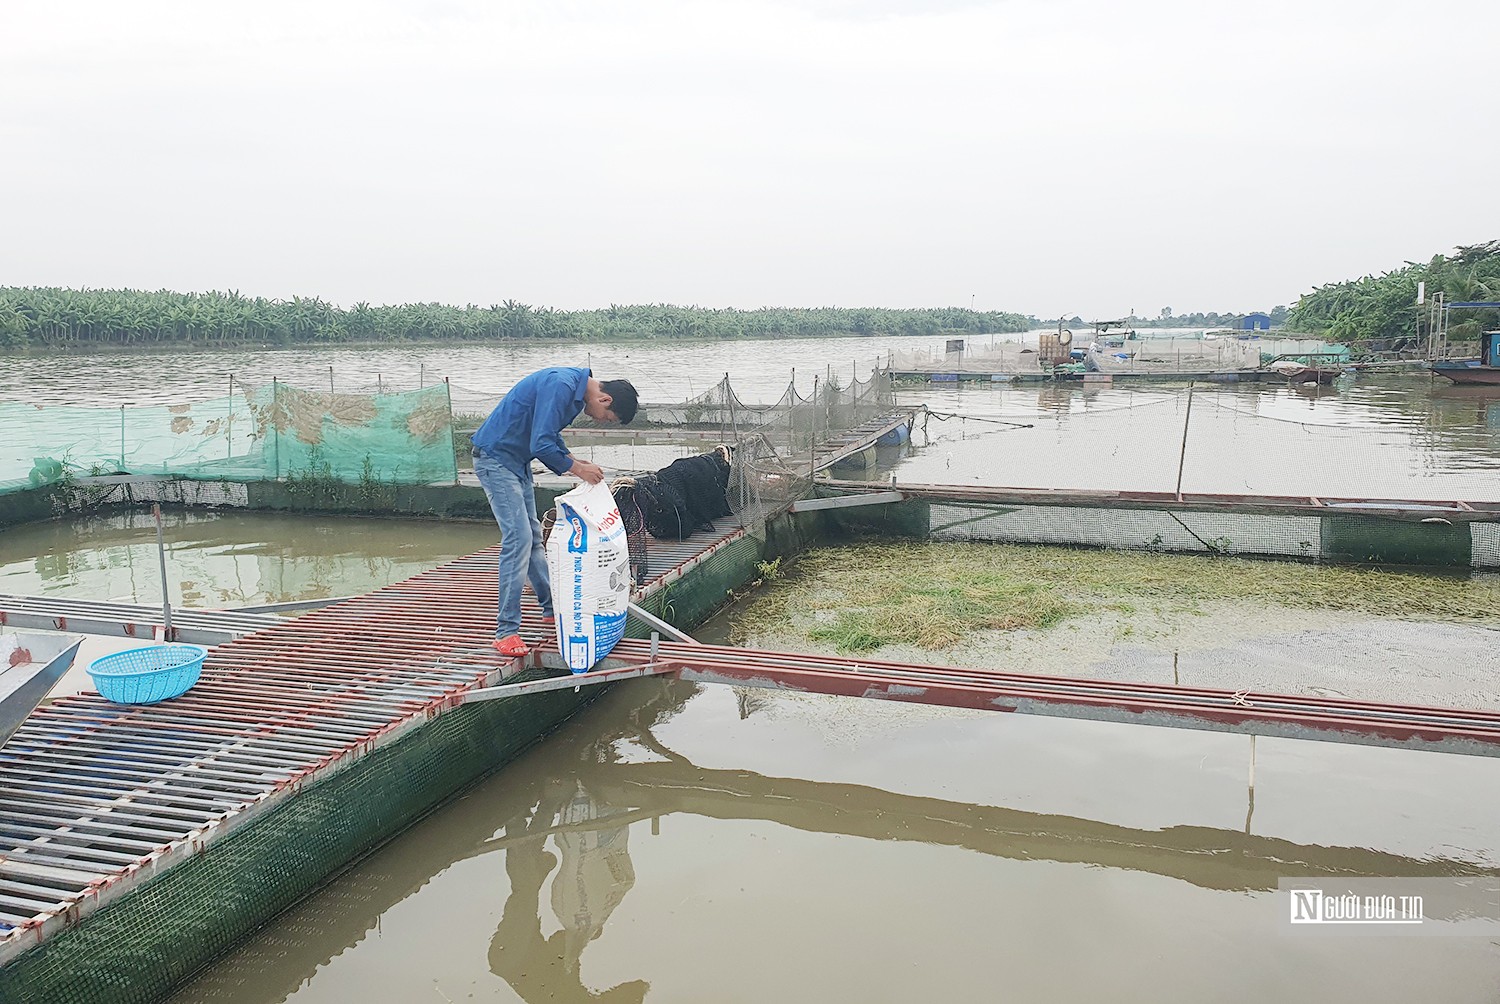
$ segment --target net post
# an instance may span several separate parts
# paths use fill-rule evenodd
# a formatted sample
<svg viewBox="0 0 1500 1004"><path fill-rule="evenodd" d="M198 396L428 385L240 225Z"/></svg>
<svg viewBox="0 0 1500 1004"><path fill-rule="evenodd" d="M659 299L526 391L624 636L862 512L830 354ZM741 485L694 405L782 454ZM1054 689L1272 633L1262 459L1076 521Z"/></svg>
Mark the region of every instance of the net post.
<svg viewBox="0 0 1500 1004"><path fill-rule="evenodd" d="M720 435L721 440L727 437L730 424L726 414L729 409L729 401L732 395L729 379L730 374L726 371L721 386L721 400L719 401Z"/></svg>
<svg viewBox="0 0 1500 1004"><path fill-rule="evenodd" d="M736 490L737 498L735 508L740 527L746 527L745 505L746 497L744 478L745 445L739 434L736 407L736 396L729 382L729 374L725 373L726 404L731 442L731 452L728 458L730 466L730 486Z"/></svg>
<svg viewBox="0 0 1500 1004"><path fill-rule="evenodd" d="M171 616L171 608L165 557L164 538L160 503L153 503L152 507L158 551L163 607L163 641L170 642L175 640Z"/></svg>
<svg viewBox="0 0 1500 1004"><path fill-rule="evenodd" d="M444 376L443 380L448 414L448 419L449 437L451 442L454 430L454 423L451 398L451 386L449 382L449 377ZM456 454L454 460L454 484L459 485L459 474Z"/></svg>
<svg viewBox="0 0 1500 1004"><path fill-rule="evenodd" d="M229 397L228 406L227 429L226 460L232 459L232 424L234 405L234 377L231 372L229 375Z"/></svg>
<svg viewBox="0 0 1500 1004"><path fill-rule="evenodd" d="M1177 502L1183 501L1182 484L1186 445L1190 423L1191 410L1195 381L1190 381L1189 385L1184 424L1180 453L1175 495Z"/></svg>
<svg viewBox="0 0 1500 1004"><path fill-rule="evenodd" d="M273 437L274 479L279 481L280 477L279 448L280 431L277 425L278 420L279 394L279 381L273 376L273 401L271 410L270 433ZM330 367L330 383L332 380L332 367Z"/></svg>
<svg viewBox="0 0 1500 1004"><path fill-rule="evenodd" d="M123 403L120 408L120 472L125 474L126 438L126 413L125 406Z"/></svg>
<svg viewBox="0 0 1500 1004"><path fill-rule="evenodd" d="M819 401L819 378L815 373L812 388L812 402L809 447L809 480L815 476L815 454L817 439L817 424Z"/></svg>

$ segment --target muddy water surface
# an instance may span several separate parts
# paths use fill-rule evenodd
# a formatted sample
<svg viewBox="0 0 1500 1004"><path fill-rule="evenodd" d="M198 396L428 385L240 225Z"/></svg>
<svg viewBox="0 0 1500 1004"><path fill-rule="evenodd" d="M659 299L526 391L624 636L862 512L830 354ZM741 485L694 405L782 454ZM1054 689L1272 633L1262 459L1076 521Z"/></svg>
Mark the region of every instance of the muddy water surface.
<svg viewBox="0 0 1500 1004"><path fill-rule="evenodd" d="M1247 788L1247 738L632 681L616 689L520 760L426 820L250 940L174 998L177 1004L214 1001L758 1001L1227 1000L1492 1000L1500 981L1500 947L1483 938L1308 938L1289 931L1275 886L1280 875L1425 875L1500 869L1500 807L1463 794L1494 790L1500 776L1494 761L1261 739L1253 795Z"/></svg>

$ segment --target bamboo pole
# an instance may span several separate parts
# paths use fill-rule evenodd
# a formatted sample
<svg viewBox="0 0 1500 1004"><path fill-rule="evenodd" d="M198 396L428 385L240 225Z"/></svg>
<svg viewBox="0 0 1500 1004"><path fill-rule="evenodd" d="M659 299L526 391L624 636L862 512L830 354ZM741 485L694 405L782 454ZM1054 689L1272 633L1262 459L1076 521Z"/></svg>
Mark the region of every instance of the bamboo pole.
<svg viewBox="0 0 1500 1004"><path fill-rule="evenodd" d="M1176 501L1183 501L1182 488L1183 471L1185 460L1185 451L1188 434L1195 381L1190 381L1189 385L1179 462L1179 467L1176 486Z"/></svg>

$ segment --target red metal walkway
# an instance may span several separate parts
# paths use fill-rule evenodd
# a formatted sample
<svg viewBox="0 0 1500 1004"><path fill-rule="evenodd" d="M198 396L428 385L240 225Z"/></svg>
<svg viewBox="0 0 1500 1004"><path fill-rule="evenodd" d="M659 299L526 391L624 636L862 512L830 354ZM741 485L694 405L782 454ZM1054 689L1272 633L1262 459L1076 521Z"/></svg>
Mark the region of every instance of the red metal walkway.
<svg viewBox="0 0 1500 1004"><path fill-rule="evenodd" d="M1489 756L1500 756L1500 712L1414 706L1284 694L1007 673L994 670L909 664L876 660L658 642L654 662L649 642L625 640L599 668L623 674L629 668L653 665L652 675L668 675L689 681L1029 714ZM544 664L560 664L547 654Z"/></svg>

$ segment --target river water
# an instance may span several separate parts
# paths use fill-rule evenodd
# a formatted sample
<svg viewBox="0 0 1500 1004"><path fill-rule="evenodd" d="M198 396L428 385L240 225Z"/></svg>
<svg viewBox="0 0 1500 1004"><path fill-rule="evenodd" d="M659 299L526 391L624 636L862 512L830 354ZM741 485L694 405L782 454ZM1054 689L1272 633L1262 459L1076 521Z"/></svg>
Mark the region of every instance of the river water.
<svg viewBox="0 0 1500 1004"><path fill-rule="evenodd" d="M1289 929L1276 880L1289 875L1437 875L1500 869L1500 806L1479 794L1500 788L1496 761L1261 738L1252 758L1246 737L636 681L617 687L521 759L413 828L241 946L175 997L176 1001L855 1001L1122 1000L1494 1000L1500 987L1500 948L1489 938L1410 936L1315 938ZM1385 378L1311 396L1273 387L1195 389L1184 477L1265 485L1372 486L1384 494L1485 492L1497 460L1489 400L1431 389L1425 380ZM1170 490L1188 407L1186 388L1021 387L905 391L937 412L890 468L905 480L1082 487L1111 480ZM268 602L363 592L493 542L490 525L194 513L168 515L172 600L193 605ZM412 347L4 360L0 399L101 404L164 402L217 394L227 372L310 383L334 365L336 381L425 381L446 373L477 399L569 350ZM0 534L0 591L152 603L158 598L153 526L139 515L11 528ZM648 399L679 399L729 372L745 398L774 399L789 377L876 357L879 339L596 349L597 372L635 377ZM1286 450L1317 442L1312 464L1264 452L1266 436Z"/></svg>
<svg viewBox="0 0 1500 1004"><path fill-rule="evenodd" d="M828 1002L1138 1001L1143 1002L1493 1000L1500 954L1486 938L1312 938L1288 929L1275 883L1283 873L1439 874L1469 860L1495 865L1500 816L1491 799L1453 800L1452 789L1491 790L1498 777L1492 761L1260 740L1253 803L1247 787L1247 738L761 694L642 681L616 690L504 771L455 801L257 935L173 999L177 1002L497 1001Z"/></svg>
<svg viewBox="0 0 1500 1004"><path fill-rule="evenodd" d="M1500 498L1500 396L1486 388L1454 388L1422 375L1360 375L1349 387L1298 389L1279 384L1205 385L1189 391L1184 384L1116 384L930 385L903 389L900 403L931 408L910 449L881 471L902 481L1112 490L1183 491L1471 501ZM204 400L229 393L231 375L240 385L282 380L299 387L353 391L414 387L449 379L455 412L469 416L485 414L516 379L535 368L564 363L590 364L601 377L630 377L648 402L677 402L702 392L726 374L746 403L776 401L791 381L808 396L814 376L846 384L895 350L942 349L943 338L848 338L829 339L484 346L472 344L150 352L0 357L0 400L41 406L30 421L46 421L46 405L159 405ZM633 467L647 460L666 462L675 454L598 447L592 458L609 466ZM22 450L13 475L24 478L32 458Z"/></svg>

